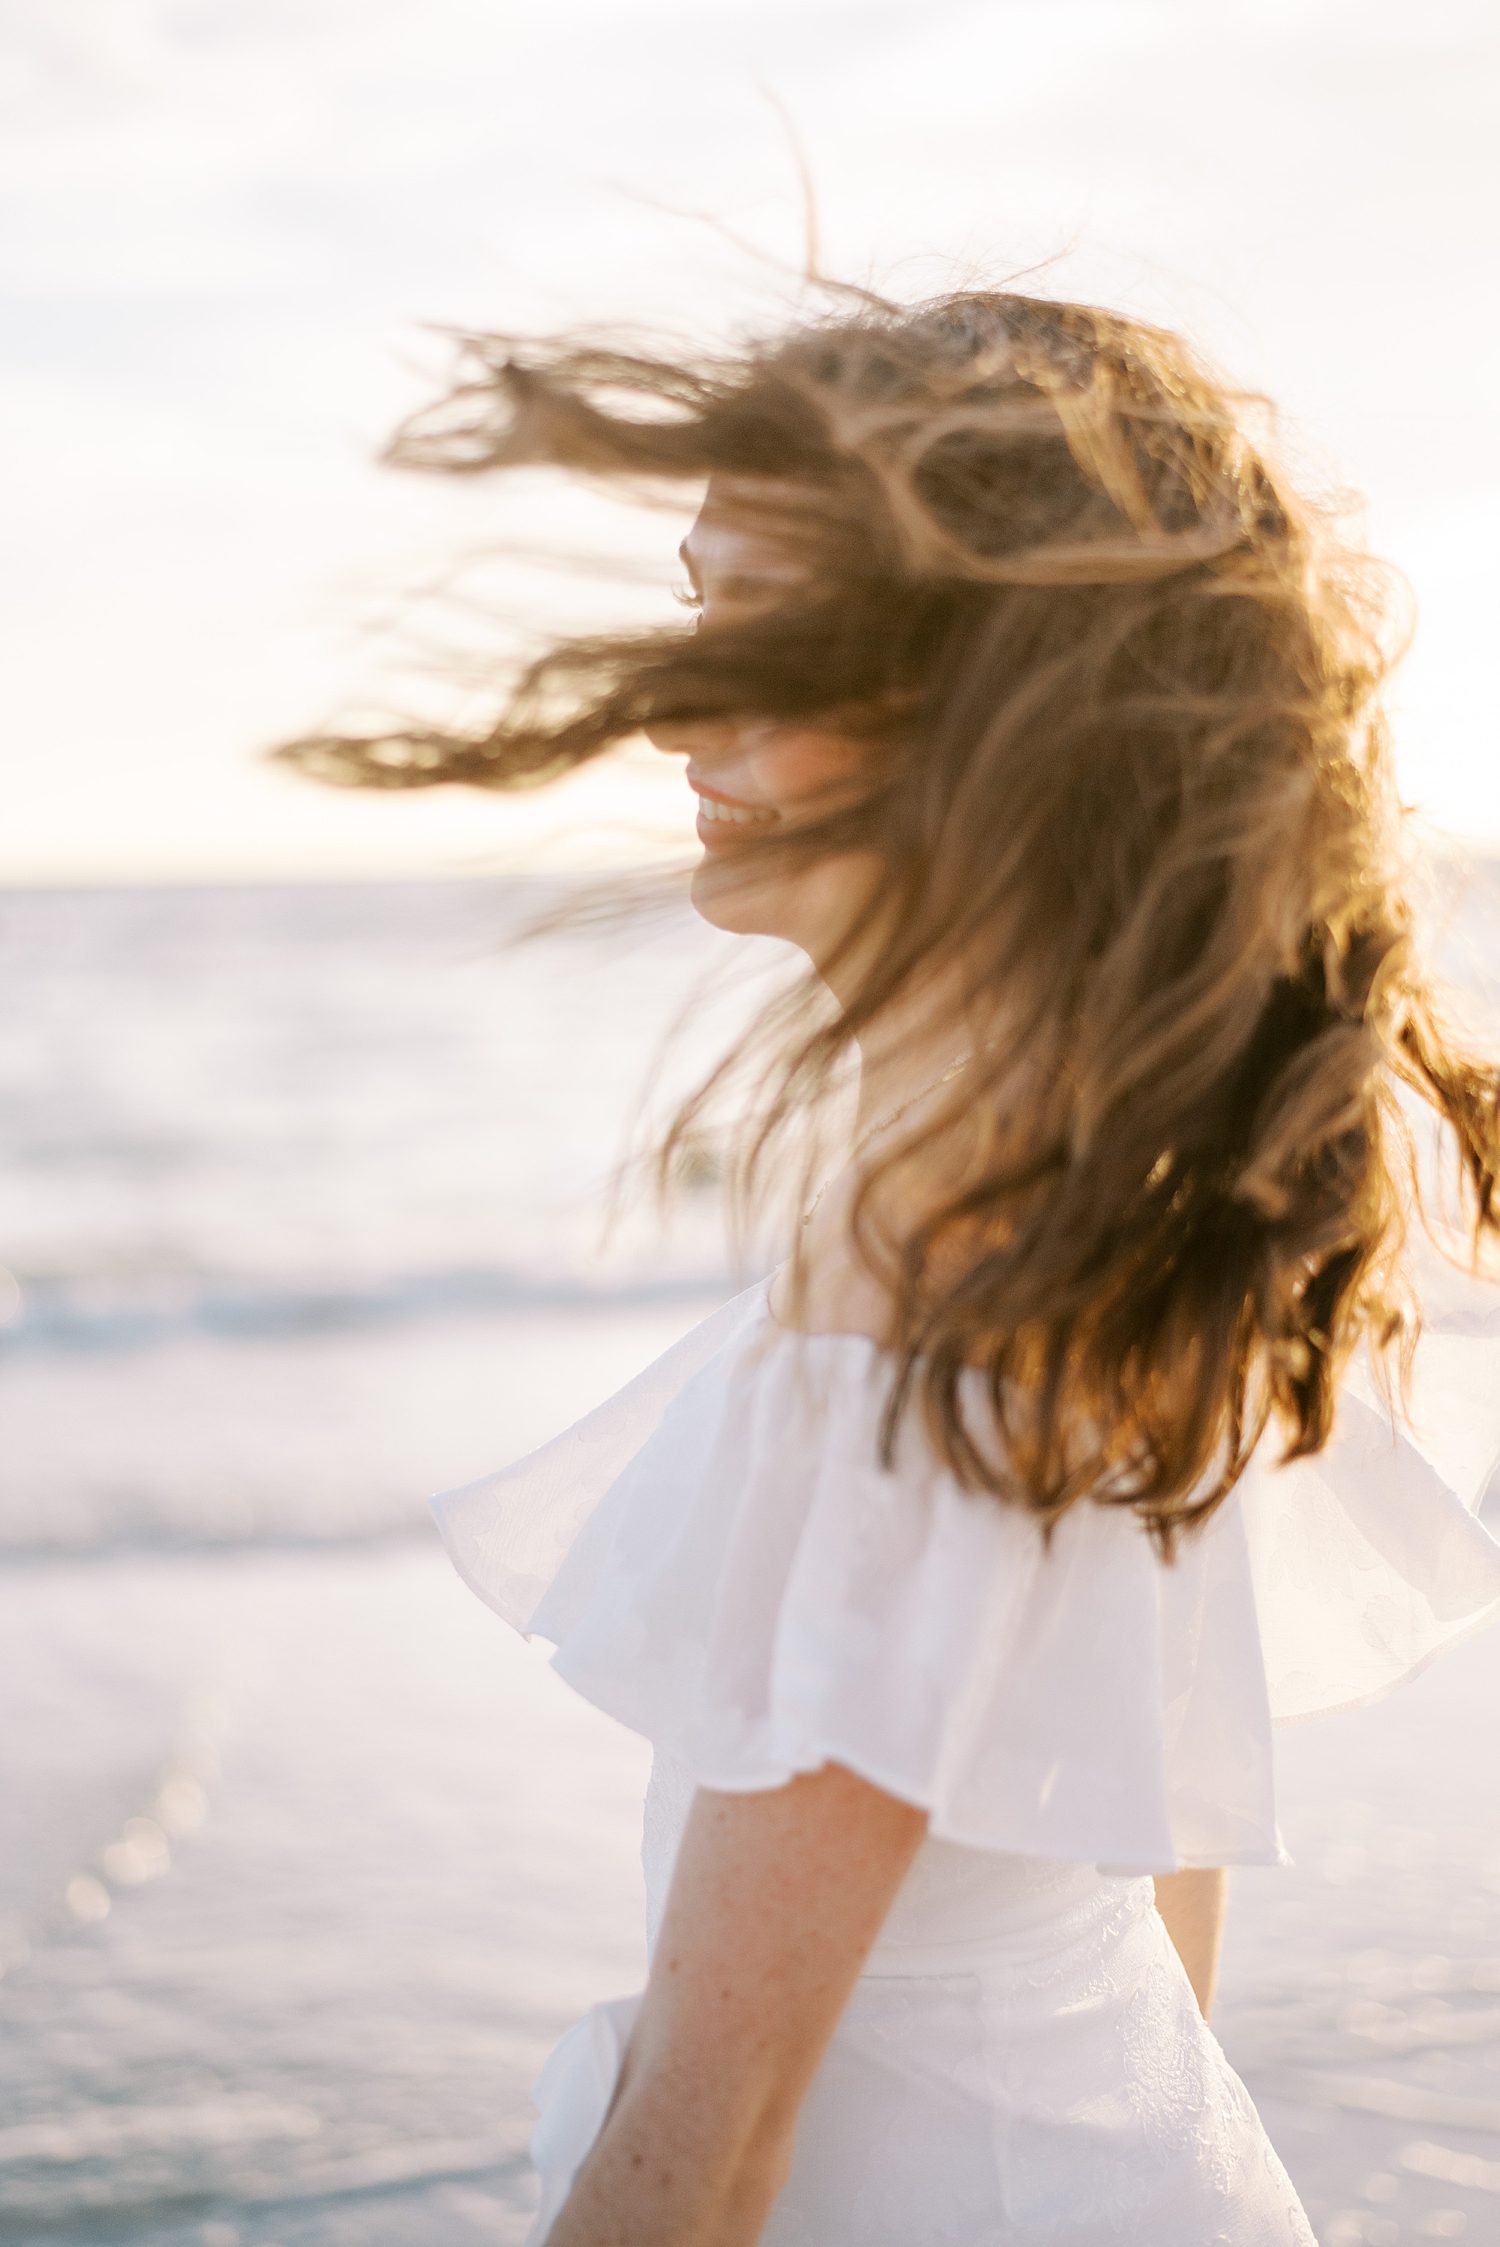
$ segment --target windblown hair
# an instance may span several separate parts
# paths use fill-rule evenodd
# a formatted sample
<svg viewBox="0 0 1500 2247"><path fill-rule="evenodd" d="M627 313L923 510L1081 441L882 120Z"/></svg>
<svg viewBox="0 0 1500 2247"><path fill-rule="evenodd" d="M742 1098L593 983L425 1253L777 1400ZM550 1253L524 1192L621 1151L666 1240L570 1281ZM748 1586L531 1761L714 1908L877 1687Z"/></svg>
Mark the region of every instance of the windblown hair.
<svg viewBox="0 0 1500 2247"><path fill-rule="evenodd" d="M797 582L749 614L557 641L525 668L487 729L315 735L273 753L322 779L360 786L518 788L564 773L649 725L754 719L831 728L867 745L858 802L745 841L758 878L789 876L828 851L874 851L885 874L839 955L860 965L831 1021L821 973L799 990L815 1026L780 1038L777 1087L738 1150L738 1191L752 1196L778 1131L831 1086L861 1029L946 966L960 975L959 1020L984 1046L946 1100L863 1174L849 1224L860 1258L890 1292L895 1373L880 1436L884 1462L913 1383L933 1442L960 1480L1055 1521L1081 1499L1134 1507L1164 1557L1232 1488L1273 1413L1294 1458L1326 1443L1342 1369L1362 1338L1407 1381L1421 1317L1407 1268L1408 1210L1425 1208L1403 1088L1450 1138L1473 1227L1473 1259L1500 1230L1500 1066L1464 1043L1418 959L1381 689L1405 645L1388 646L1393 572L1339 535L1335 503L1300 493L1246 413L1270 402L1229 384L1178 335L1108 309L1000 291L956 293L912 308L851 290L831 309L716 354L465 333L450 391L396 432L388 460L465 475L549 463L638 497L691 494L718 478L797 565ZM994 1466L962 1417L959 1372L983 1367L1006 1461ZM679 1109L658 1150L665 1178L732 1056ZM870 1220L884 1178L925 1179L882 1233Z"/></svg>

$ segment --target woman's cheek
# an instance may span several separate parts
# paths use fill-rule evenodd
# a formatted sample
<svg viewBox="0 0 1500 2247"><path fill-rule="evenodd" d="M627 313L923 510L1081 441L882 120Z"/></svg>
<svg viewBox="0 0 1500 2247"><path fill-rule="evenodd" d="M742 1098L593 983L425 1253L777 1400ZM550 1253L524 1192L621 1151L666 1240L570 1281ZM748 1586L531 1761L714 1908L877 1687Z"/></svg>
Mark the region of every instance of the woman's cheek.
<svg viewBox="0 0 1500 2247"><path fill-rule="evenodd" d="M760 741L749 744L757 783L756 794L775 804L792 803L844 785L856 777L860 762L860 746L844 737L807 729L795 731L766 729Z"/></svg>

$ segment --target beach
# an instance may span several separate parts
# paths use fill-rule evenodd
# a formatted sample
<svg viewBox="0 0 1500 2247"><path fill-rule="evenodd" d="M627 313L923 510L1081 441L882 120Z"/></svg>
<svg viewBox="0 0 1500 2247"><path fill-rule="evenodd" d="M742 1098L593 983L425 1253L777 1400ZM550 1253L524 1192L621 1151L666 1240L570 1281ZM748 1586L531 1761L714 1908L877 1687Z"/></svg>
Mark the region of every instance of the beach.
<svg viewBox="0 0 1500 2247"><path fill-rule="evenodd" d="M643 1963L638 1835L647 1746L580 1702L457 1581L425 1503L566 1425L752 1276L728 1270L708 1196L662 1248L641 1222L604 1263L591 1245L598 1186L651 1037L701 959L660 953L649 976L580 949L500 963L488 949L498 902L479 884L353 884L278 890L5 894L0 929L21 1020L4 1063L3 1260L13 1274L0 1372L0 1774L0 2237L11 2247L448 2247L522 2239L530 2205L527 2087L556 2035L594 1999L638 1986ZM1282 1824L1293 1866L1235 1872L1215 2025L1329 2247L1494 2237L1500 2208L1500 1629L1477 1637L1380 1704L1281 1733Z"/></svg>
<svg viewBox="0 0 1500 2247"><path fill-rule="evenodd" d="M594 1999L638 1986L643 1963L638 1807L650 1751L573 1696L463 1588L431 1542L390 1540L347 1551L260 1551L18 1565L3 1578L3 1641L29 1723L7 1695L7 1794L47 1849L21 1873L7 1865L6 1924L31 1950L1 1984L0 2237L174 2247L344 2247L522 2239L530 2203L527 2089L551 2041ZM1235 1873L1216 2024L1327 2244L1493 2236L1500 2184L1500 1743L1474 1716L1500 1706L1500 1632L1454 1652L1387 1703L1282 1735L1283 1824L1295 1866Z"/></svg>

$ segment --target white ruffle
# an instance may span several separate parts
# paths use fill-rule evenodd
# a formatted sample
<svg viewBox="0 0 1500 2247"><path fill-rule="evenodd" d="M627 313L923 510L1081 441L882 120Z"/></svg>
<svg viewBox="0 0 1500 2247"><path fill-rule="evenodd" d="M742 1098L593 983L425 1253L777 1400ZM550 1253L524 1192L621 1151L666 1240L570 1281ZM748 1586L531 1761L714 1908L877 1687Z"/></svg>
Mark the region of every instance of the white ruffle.
<svg viewBox="0 0 1500 2247"><path fill-rule="evenodd" d="M541 2198L522 2247L542 2247L568 2196L578 2170L606 2120L643 1993L637 1992L599 2002L572 2024L549 2054L531 2092L539 2114L528 2148L541 2181Z"/></svg>
<svg viewBox="0 0 1500 2247"><path fill-rule="evenodd" d="M933 1836L979 1848L1095 1863L1112 1873L1285 1860L1274 1812L1272 1725L1373 1699L1500 1609L1500 1547L1471 1510L1500 1447L1475 1421L1474 1395L1500 1402L1500 1320L1422 1343L1427 1399L1442 1426L1418 1448L1358 1375L1343 1392L1334 1439L1317 1457L1279 1466L1273 1431L1227 1502L1166 1568L1128 1510L1081 1505L1065 1516L1046 1555L1031 1515L959 1486L927 1446L916 1412L902 1418L893 1472L876 1461L886 1354L857 1334L795 1334L769 1317L766 1278L724 1305L578 1423L509 1467L431 1500L446 1547L464 1581L515 1629L555 1645L554 1667L579 1692L720 1790L761 1790L834 1759L928 1811ZM970 1427L986 1425L978 1391Z"/></svg>

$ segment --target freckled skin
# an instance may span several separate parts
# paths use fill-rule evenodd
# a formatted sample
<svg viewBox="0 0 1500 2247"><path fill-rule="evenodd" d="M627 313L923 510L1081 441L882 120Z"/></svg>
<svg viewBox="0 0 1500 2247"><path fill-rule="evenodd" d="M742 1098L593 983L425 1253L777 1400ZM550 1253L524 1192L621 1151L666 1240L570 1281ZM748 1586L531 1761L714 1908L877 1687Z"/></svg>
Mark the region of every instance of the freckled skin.
<svg viewBox="0 0 1500 2247"><path fill-rule="evenodd" d="M754 2247L790 2164L796 2113L887 1909L925 1833L926 1815L835 1763L753 1794L698 1789L682 1837L653 1966L608 2117L548 2238L554 2247Z"/></svg>

